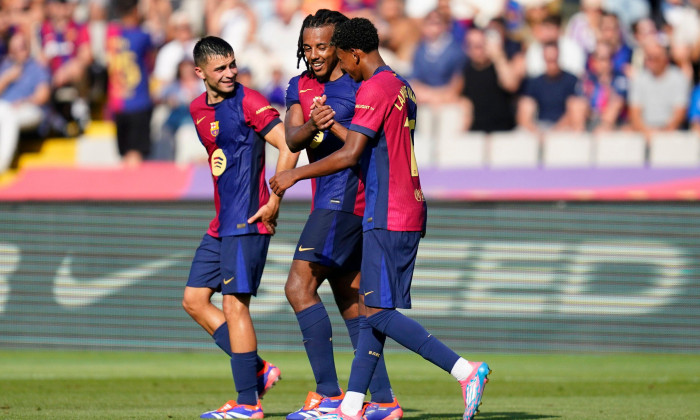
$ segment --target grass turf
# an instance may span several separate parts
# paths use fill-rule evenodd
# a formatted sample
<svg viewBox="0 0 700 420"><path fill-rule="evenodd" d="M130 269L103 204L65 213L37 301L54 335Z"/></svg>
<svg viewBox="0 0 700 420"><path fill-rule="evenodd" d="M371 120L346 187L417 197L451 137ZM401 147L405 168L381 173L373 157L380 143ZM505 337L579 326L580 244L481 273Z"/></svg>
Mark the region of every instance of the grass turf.
<svg viewBox="0 0 700 420"><path fill-rule="evenodd" d="M196 419L201 412L216 408L235 395L227 358L215 353L157 353L38 351L0 351L0 419ZM485 359L494 370L486 390L478 420L535 419L700 419L700 355L617 354L613 355L478 355L475 359ZM461 419L463 408L460 388L451 377L414 354L393 351L388 354L387 363L394 390L404 409L404 419ZM302 405L308 391L313 388L313 378L304 353L265 352L264 357L281 367L283 380L262 400L266 418L279 419ZM341 386L347 385L351 354L341 352L336 358Z"/></svg>

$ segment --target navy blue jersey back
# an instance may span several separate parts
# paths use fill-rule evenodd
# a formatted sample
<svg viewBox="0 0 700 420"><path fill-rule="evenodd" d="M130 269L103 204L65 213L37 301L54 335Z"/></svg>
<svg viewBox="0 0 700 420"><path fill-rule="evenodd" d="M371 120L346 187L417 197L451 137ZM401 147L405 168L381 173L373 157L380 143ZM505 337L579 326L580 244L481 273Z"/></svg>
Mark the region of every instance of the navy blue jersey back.
<svg viewBox="0 0 700 420"><path fill-rule="evenodd" d="M309 72L305 72L291 79L287 91L286 101L287 109L296 103L301 106L305 122L309 120L314 98L326 95L326 102L336 113L334 118L336 122L346 127L350 124L355 108L355 95L360 84L345 74L337 80L323 83L310 76ZM364 211L364 186L359 179L360 169L358 165L337 173L312 179L313 199L312 209L317 208L350 212L361 216ZM345 143L327 130L318 133L306 150L310 163L319 160L340 149Z"/></svg>

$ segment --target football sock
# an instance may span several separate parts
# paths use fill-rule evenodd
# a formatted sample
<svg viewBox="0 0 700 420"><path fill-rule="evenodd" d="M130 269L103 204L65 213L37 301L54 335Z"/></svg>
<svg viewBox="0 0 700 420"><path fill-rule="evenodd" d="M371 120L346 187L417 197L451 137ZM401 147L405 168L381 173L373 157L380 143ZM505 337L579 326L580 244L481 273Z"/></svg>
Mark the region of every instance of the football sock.
<svg viewBox="0 0 700 420"><path fill-rule="evenodd" d="M212 336L216 344L225 352L231 357L232 353L230 342L230 338L227 323L225 322L215 330ZM258 356L256 366L256 372L258 372L264 367L264 363L263 359Z"/></svg>
<svg viewBox="0 0 700 420"><path fill-rule="evenodd" d="M460 356L453 351L439 340L427 332L424 327L417 322L397 311L392 309L385 309L369 317L368 322L372 326L405 347L421 355L421 356L449 373L452 369Z"/></svg>
<svg viewBox="0 0 700 420"><path fill-rule="evenodd" d="M323 303L321 302L303 310L296 314L297 319L302 333L305 348L317 384L316 392L324 396L329 397L341 395L341 391L339 385L334 360L332 340L332 328L331 323Z"/></svg>
<svg viewBox="0 0 700 420"><path fill-rule="evenodd" d="M364 396L366 393L379 359L382 353L386 337L384 334L370 326L365 317L360 317L360 331L357 350L352 363L350 377L348 383L348 391L362 394ZM354 405L351 409L355 409Z"/></svg>
<svg viewBox="0 0 700 420"><path fill-rule="evenodd" d="M256 369L257 351L242 353L233 353L231 359L231 365L235 386L238 396L236 400L238 404L256 405L258 400L257 383L257 373Z"/></svg>
<svg viewBox="0 0 700 420"><path fill-rule="evenodd" d="M460 357L457 361L453 367L450 372L453 377L459 381L462 381L467 379L471 373L473 369L469 362L463 358Z"/></svg>
<svg viewBox="0 0 700 420"><path fill-rule="evenodd" d="M357 415L362 408L364 400L365 394L363 393L348 391L345 395L340 407L342 412L347 415L352 416Z"/></svg>
<svg viewBox="0 0 700 420"><path fill-rule="evenodd" d="M371 402L385 403L392 402L394 398L393 390L392 390L383 355L381 355L378 361L369 386L369 391L371 394ZM346 326L348 330L353 349L357 349L357 344L359 333L360 317L356 317L345 321Z"/></svg>

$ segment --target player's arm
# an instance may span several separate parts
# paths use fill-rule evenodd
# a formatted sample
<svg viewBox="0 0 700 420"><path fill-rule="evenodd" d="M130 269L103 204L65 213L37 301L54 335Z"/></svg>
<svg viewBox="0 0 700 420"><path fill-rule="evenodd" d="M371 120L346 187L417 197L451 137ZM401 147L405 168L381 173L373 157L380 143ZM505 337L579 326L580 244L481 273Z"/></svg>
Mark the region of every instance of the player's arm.
<svg viewBox="0 0 700 420"><path fill-rule="evenodd" d="M290 150L294 152L301 151L309 145L318 132L330 128L333 133L334 122L333 117L335 113L329 106L323 105L317 105L311 111L311 116L308 121L304 122L303 111L300 104L296 103L290 106L285 116L285 122L284 124L287 144Z"/></svg>
<svg viewBox="0 0 700 420"><path fill-rule="evenodd" d="M299 153L292 153L286 145L284 128L282 123L278 123L264 136L264 140L279 150L279 154L276 166L276 173L294 168L296 165ZM267 203L260 208L247 222L251 224L258 220L262 221L268 230L274 234L281 200L281 194L272 194Z"/></svg>
<svg viewBox="0 0 700 420"><path fill-rule="evenodd" d="M286 190L300 180L314 178L335 173L355 165L359 162L361 155L369 140L369 137L359 132L350 130L347 134L345 143L342 148L322 159L310 164L286 171L278 172L275 176L270 179L270 187L277 195L281 195Z"/></svg>

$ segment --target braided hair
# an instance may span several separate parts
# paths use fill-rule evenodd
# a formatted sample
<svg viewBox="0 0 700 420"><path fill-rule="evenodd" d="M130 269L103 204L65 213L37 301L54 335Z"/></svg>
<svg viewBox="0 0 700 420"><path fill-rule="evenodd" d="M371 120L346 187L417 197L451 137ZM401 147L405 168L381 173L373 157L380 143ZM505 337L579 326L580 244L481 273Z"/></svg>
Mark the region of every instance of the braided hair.
<svg viewBox="0 0 700 420"><path fill-rule="evenodd" d="M302 60L304 61L306 69L309 70L311 77L315 77L309 66L304 53L303 42L303 34L305 29L310 28L318 28L330 25L337 26L344 22L349 20L346 16L339 12L326 9L320 9L313 15L309 14L304 20L300 32L298 40L297 59L297 69Z"/></svg>

